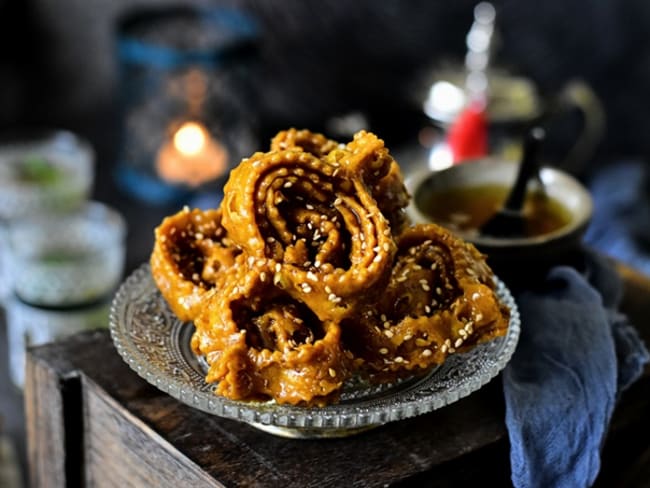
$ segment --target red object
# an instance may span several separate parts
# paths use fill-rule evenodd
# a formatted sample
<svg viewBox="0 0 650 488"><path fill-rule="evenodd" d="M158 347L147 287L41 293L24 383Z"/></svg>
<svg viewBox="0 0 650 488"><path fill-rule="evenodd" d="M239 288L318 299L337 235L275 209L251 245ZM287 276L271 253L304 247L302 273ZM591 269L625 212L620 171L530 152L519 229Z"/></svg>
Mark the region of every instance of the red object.
<svg viewBox="0 0 650 488"><path fill-rule="evenodd" d="M448 131L447 140L453 159L454 164L470 159L482 158L488 154L488 149L487 120L483 103L472 103L465 108L454 122Z"/></svg>

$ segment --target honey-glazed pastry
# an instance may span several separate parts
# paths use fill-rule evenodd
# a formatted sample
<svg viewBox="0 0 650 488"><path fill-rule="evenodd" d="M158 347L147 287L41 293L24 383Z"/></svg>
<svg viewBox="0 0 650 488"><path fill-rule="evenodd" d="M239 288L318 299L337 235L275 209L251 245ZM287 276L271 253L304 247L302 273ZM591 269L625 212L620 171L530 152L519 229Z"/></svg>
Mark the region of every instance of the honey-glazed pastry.
<svg viewBox="0 0 650 488"><path fill-rule="evenodd" d="M378 138L375 134L363 130L356 133L349 143L330 152L325 159L330 162L335 162L341 165L350 175L360 179L370 192L382 213L389 221L394 235L399 234L407 224L407 219L405 211L410 198L403 181L402 175L398 165L390 154L382 139Z"/></svg>
<svg viewBox="0 0 650 488"><path fill-rule="evenodd" d="M150 265L156 284L174 312L183 320L192 320L196 328L191 345L195 354L204 356L209 366L206 381L217 384L216 393L235 400L269 400L294 405L321 406L338 400L344 383L354 374L363 374L375 381L383 382L430 371L452 353L465 351L482 342L505 334L510 314L497 297L492 272L477 249L435 224L408 227L404 211L409 199L399 167L379 138L362 130L345 146L312 131L283 130L273 139L270 152L253 154L230 172L220 209L205 211L187 209L164 220L158 228Z"/></svg>
<svg viewBox="0 0 650 488"><path fill-rule="evenodd" d="M483 256L474 246L461 240L442 227L434 224L423 224L408 228L399 238L397 251L390 281L375 309L367 309L358 325L350 321L342 325L345 339L354 336L354 343L349 344L354 353L365 360L365 369L383 380L428 370L444 362L447 356L457 351L462 352L480 343L505 334L508 326L509 314L496 295L492 273Z"/></svg>
<svg viewBox="0 0 650 488"><path fill-rule="evenodd" d="M270 261L274 270L273 280L291 295L308 305L321 320L337 320L355 313L360 301L375 298L387 281L390 272L395 245L388 222L361 181L336 163L331 164L299 149L256 154L233 169L224 190L223 211L223 224L232 240L240 245L251 258Z"/></svg>
<svg viewBox="0 0 650 488"><path fill-rule="evenodd" d="M322 134L313 132L306 129L300 130L293 128L279 132L271 141L271 151L279 151L289 149L301 149L318 157L323 157L341 145L336 140L329 139Z"/></svg>
<svg viewBox="0 0 650 488"><path fill-rule="evenodd" d="M337 399L343 384L350 376L352 362L350 352L346 353L340 340L340 327L335 321L322 321L303 303L294 299L272 283L273 270L267 266L253 263L252 267L241 266L222 290L211 295L202 313L195 322L196 330L192 339L192 347L195 353L205 356L209 369L206 382L218 382L216 393L235 400L264 400L273 399L277 402L298 405L324 405Z"/></svg>
<svg viewBox="0 0 650 488"><path fill-rule="evenodd" d="M188 321L193 320L201 309L206 292L219 285L226 277L226 273L234 264L235 258L241 251L233 245L221 223L221 210L184 209L175 214L165 218L155 231L155 244L150 260L153 278L158 288L172 310L181 320Z"/></svg>
<svg viewBox="0 0 650 488"><path fill-rule="evenodd" d="M301 149L321 158L325 157L327 161L341 165L351 177L362 181L368 188L371 194L375 199L380 210L389 221L394 235L399 234L409 222L405 210L408 205L410 197L405 186L399 166L391 156L383 141L373 134L363 130L356 133L351 141L345 145L327 138L322 134L304 130L290 129L279 133L272 139L271 150L281 150L295 148Z"/></svg>
<svg viewBox="0 0 650 488"><path fill-rule="evenodd" d="M381 212L390 222L392 231L394 236L398 235L410 224L409 219L406 213L406 209L410 200L410 196L406 188L401 171L397 163L393 161L387 174L377 182L372 184L370 188L371 193L376 200Z"/></svg>

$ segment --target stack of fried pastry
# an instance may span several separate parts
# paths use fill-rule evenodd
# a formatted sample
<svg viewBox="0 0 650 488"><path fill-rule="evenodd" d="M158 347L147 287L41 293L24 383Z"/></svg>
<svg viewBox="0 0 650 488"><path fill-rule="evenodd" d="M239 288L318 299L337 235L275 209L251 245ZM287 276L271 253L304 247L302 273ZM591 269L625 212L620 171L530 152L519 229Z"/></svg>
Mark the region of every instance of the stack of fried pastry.
<svg viewBox="0 0 650 488"><path fill-rule="evenodd" d="M345 145L306 130L290 130L279 133L272 141L270 151L253 154L231 172L220 208L206 211L186 209L165 219L157 229L151 261L152 274L159 290L179 319L195 323L191 346L196 354L204 356L209 366L206 381L217 383L216 393L235 400L268 400L297 405L324 405L338 400L343 385L354 373L380 383L423 373L444 362L447 356L506 333L510 313L496 297L492 272L476 249L435 224L409 226L404 210L409 200L399 168L382 141L370 132L360 131Z"/></svg>

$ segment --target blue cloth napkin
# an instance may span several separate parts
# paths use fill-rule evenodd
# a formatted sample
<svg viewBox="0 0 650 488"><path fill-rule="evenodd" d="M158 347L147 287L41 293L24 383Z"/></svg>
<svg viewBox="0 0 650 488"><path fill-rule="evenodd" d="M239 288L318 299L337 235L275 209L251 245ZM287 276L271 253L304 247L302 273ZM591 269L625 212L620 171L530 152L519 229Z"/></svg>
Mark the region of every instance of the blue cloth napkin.
<svg viewBox="0 0 650 488"><path fill-rule="evenodd" d="M585 241L590 247L617 258L650 276L650 173L650 165L642 161L628 160L605 166L594 173L588 184L594 203L593 218L585 236Z"/></svg>
<svg viewBox="0 0 650 488"><path fill-rule="evenodd" d="M621 282L612 267L602 258L589 255L586 274L566 265L551 269L540 287L518 293L516 299L521 312L522 326L520 341L511 361L504 371L503 383L506 405L506 423L510 440L512 480L515 487L586 487L594 482L600 467L600 450L617 398L622 391L639 377L649 357L648 352L634 329L617 309L621 296Z"/></svg>

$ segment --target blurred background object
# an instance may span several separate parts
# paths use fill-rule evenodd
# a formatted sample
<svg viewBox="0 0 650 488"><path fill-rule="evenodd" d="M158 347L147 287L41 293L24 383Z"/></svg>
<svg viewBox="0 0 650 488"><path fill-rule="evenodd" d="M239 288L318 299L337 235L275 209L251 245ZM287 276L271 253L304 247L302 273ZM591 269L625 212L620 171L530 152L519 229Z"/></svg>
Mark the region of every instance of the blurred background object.
<svg viewBox="0 0 650 488"><path fill-rule="evenodd" d="M421 121L414 122L434 71L444 63L463 63L466 49L465 40L476 3L464 0L445 5L417 0L404 5L379 5L367 0L355 2L354 8L333 0L290 3L241 0L203 2L186 0L183 5L223 5L241 8L259 21L261 52L260 76L251 81L265 93L258 108L267 134L280 127L297 124L318 129L329 116L359 110L368 114L371 124L383 133L392 134L390 144L410 135ZM637 107L648 106L647 85L650 69L644 61L650 54L646 27L650 19L650 7L643 0L591 2L580 0L566 4L558 0L542 3L495 1L499 35L498 64L535 82L542 97L557 92L570 79L583 79L603 102L611 126L601 148L613 153L648 151L645 139L646 118ZM112 54L116 19L130 8L179 4L165 0L143 0L129 1L31 0L24 2L4 2L2 35L11 37L9 26L19 24L33 56L19 55L8 41L3 43L6 110L0 115L2 124L66 119L69 124L83 116L102 120L114 109L119 87L118 62ZM414 80L422 80L420 96L415 96Z"/></svg>
<svg viewBox="0 0 650 488"><path fill-rule="evenodd" d="M120 75L119 85L121 136L117 178L121 188L141 199L156 204L179 202L198 192L218 193L229 168L256 149L254 102L248 88L255 51L256 26L252 20L235 9L177 6L130 10L119 19L116 36Z"/></svg>
<svg viewBox="0 0 650 488"><path fill-rule="evenodd" d="M6 227L11 222L44 210L64 212L76 209L87 199L90 194L94 176L95 153L89 143L71 132L60 130L32 130L15 133L7 133L0 137L0 304L10 291L8 268L11 264L6 251Z"/></svg>

